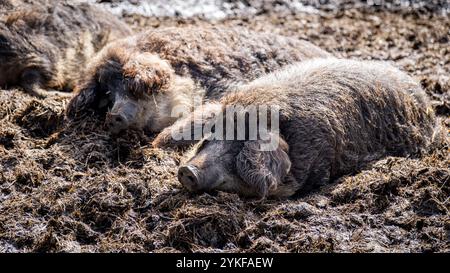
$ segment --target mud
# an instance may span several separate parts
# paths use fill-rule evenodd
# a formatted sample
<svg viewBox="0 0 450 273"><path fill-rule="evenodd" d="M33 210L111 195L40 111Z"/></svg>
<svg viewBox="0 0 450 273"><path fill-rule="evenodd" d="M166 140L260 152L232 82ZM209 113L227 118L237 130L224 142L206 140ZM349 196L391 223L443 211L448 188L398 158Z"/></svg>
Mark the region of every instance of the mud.
<svg viewBox="0 0 450 273"><path fill-rule="evenodd" d="M450 158L447 146L441 146L422 158L388 158L377 161L363 171L342 178L316 192L287 200L269 200L257 202L226 193L194 195L187 193L176 180L176 173L181 154L176 151L153 149L150 144L153 137L134 130L113 140L99 123L89 119L66 124L62 116L67 100L55 98L37 99L17 90L1 90L0 96L0 252L7 252L245 252L450 252L450 231L449 202ZM264 30L307 39L338 56L354 58L388 60L412 74L424 86L445 126L450 127L450 54L449 40L450 19L433 10L414 9L381 11L377 8L351 8L330 10L318 8L316 13L293 12L280 8L275 12L265 11L249 16L230 17L212 21L203 17L144 17L140 15L125 15L124 19L136 29L190 24L243 25L255 30Z"/></svg>

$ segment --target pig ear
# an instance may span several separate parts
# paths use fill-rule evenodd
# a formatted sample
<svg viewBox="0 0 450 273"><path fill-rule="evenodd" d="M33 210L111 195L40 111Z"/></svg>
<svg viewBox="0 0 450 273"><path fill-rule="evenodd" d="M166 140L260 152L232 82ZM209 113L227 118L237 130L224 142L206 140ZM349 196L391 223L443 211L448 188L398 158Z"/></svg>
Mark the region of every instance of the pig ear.
<svg viewBox="0 0 450 273"><path fill-rule="evenodd" d="M193 112L185 118L181 118L172 125L164 129L154 140L152 144L154 147L163 148L165 147L180 148L186 147L194 144L202 138L202 135L196 137L195 132L202 132L206 125L212 125L215 119L222 109L220 104L211 103L205 105ZM184 139L174 138L174 134L187 136ZM187 132L185 135L182 133Z"/></svg>
<svg viewBox="0 0 450 273"><path fill-rule="evenodd" d="M146 95L150 95L167 90L171 79L174 73L170 65L165 61L161 60L158 56L148 53L140 53L142 54L132 55L124 65L123 68L123 73L128 90L130 92L137 97L141 97Z"/></svg>
<svg viewBox="0 0 450 273"><path fill-rule="evenodd" d="M261 145L262 141L247 141L244 145L243 150L238 154L236 164L238 174L241 178L241 179L255 190L257 196L263 198L267 196L269 192L276 190L278 185L288 173L291 166L291 162L288 155L288 144L281 138L277 135L271 133L271 137L276 137L279 141L278 147L272 151L261 151Z"/></svg>
<svg viewBox="0 0 450 273"><path fill-rule="evenodd" d="M110 90L104 86L110 87L111 85L121 87L122 80L120 59L117 57L107 61L99 62L102 65L95 65L89 69L89 73L86 73L86 78L82 78L77 85L75 91L76 95L70 101L66 109L66 116L70 119L79 117L89 112L94 111L97 113L103 113L107 111L107 108L110 103L110 95L106 92Z"/></svg>
<svg viewBox="0 0 450 273"><path fill-rule="evenodd" d="M90 81L83 84L77 88L76 94L70 101L66 109L66 115L69 119L73 119L81 116L87 112L94 109L96 103L98 99L97 84L95 81Z"/></svg>

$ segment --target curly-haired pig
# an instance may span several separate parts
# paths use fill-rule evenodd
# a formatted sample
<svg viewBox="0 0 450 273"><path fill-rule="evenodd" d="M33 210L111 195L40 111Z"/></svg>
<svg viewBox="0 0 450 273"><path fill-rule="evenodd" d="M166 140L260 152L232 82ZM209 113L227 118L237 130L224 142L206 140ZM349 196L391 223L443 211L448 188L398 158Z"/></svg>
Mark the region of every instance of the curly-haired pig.
<svg viewBox="0 0 450 273"><path fill-rule="evenodd" d="M54 91L70 91L74 88L75 82L81 75L88 60L107 43L119 38L123 38L132 34L130 28L114 16L91 5L86 3L50 0L34 0L28 1L6 0L0 8L0 87L5 88L19 86L29 93L39 97L44 97L51 94L65 94Z"/></svg>
<svg viewBox="0 0 450 273"><path fill-rule="evenodd" d="M290 63L317 57L331 56L330 54L306 41L270 33L260 33L240 27L222 27L188 26L189 27L167 28L151 30L123 40L117 41L103 49L91 63L87 74L77 87L78 93L67 106L67 116L71 119L84 114L91 110L106 115L106 123L113 134L131 127L157 132L170 125L179 117L172 113L176 107L184 107L189 114L198 99L214 100L220 98L225 92L233 87L235 82L247 82Z"/></svg>
<svg viewBox="0 0 450 273"><path fill-rule="evenodd" d="M419 154L440 136L438 123L423 90L413 79L393 66L382 62L349 60L326 58L312 60L292 65L243 85L234 92L224 97L219 104L207 104L203 109L206 115L195 111L191 117L179 120L159 134L153 144L158 147L190 144L194 142L177 141L172 138L174 134L192 126L203 127L213 121L215 126L228 122L223 113L232 106L242 106L241 112L254 105L261 110L263 105L279 111L277 132L269 127L264 141L260 136L250 140L248 131L242 139L212 138L211 134L205 135L188 154L184 164L179 168L178 179L189 191L225 190L248 196L265 197L269 196L282 197L290 196L297 192L304 192L342 176L356 171L369 162L388 155L401 156ZM223 125L224 135L229 130L238 130L236 126ZM272 149L261 149L269 142L278 144ZM249 129L249 117L245 121L244 131ZM231 136L236 136L236 132L232 132Z"/></svg>

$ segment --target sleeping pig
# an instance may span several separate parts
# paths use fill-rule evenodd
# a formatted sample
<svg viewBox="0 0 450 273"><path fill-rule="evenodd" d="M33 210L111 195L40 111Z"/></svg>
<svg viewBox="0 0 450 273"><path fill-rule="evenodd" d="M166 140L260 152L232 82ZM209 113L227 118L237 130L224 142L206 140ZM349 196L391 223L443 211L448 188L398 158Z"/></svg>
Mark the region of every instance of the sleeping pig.
<svg viewBox="0 0 450 273"><path fill-rule="evenodd" d="M65 1L47 0L34 0L28 1L6 0L0 8L0 87L21 86L26 92L39 97L44 97L51 94L63 94L56 92L48 92L47 90L71 91L76 81L80 76L87 61L108 42L132 34L128 26L112 15L86 3L70 3Z"/></svg>
<svg viewBox="0 0 450 273"><path fill-rule="evenodd" d="M330 56L330 54L306 41L274 34L254 32L240 27L208 27L190 26L151 30L126 39L117 41L104 48L91 63L87 73L77 86L78 94L72 99L67 108L67 117L72 118L82 116L91 110L106 116L106 123L112 134L131 127L157 132L170 125L179 117L172 112L175 107L184 107L188 113L201 99L216 100L233 87L236 82L247 82L290 63L313 58Z"/></svg>
<svg viewBox="0 0 450 273"><path fill-rule="evenodd" d="M406 74L386 63L370 61L361 61L326 58L312 60L292 65L243 85L223 98L219 104L207 104L202 111L207 113L194 112L190 117L180 120L163 131L154 141L153 145L158 147L179 146L195 143L192 139L178 140L172 138L182 131L192 128L222 126L224 133L211 137L213 130L208 131L189 153L185 162L179 169L178 180L190 191L222 190L262 198L269 196L286 197L298 192L304 192L355 171L368 162L388 155L399 156L418 154L443 135L424 92L418 83ZM224 125L237 117L225 118L224 111L241 105L238 115L252 106L262 110L262 105L278 109L275 130L268 129L265 138L260 137L260 131L252 140L247 132L237 139L238 130L249 130L250 118L243 119L246 126ZM269 142L277 144L271 149L263 148ZM224 134L232 137L227 139Z"/></svg>

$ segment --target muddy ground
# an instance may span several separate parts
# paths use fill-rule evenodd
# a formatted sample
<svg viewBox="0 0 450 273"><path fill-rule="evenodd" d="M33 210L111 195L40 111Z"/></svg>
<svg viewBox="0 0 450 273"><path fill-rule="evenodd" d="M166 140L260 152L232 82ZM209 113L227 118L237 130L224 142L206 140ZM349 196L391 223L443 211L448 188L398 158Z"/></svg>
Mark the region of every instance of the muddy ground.
<svg viewBox="0 0 450 273"><path fill-rule="evenodd" d="M149 145L153 137L139 132L129 132L119 138L112 138L104 131L102 122L92 120L70 123L64 122L63 111L67 101L63 99L36 99L18 90L1 90L0 95L0 252L289 252L450 252L449 196L450 192L450 158L447 146L439 147L422 158L387 158L380 160L358 173L344 177L317 192L287 200L269 200L259 203L226 193L192 195L183 190L175 177L181 152L155 149ZM420 81L433 101L434 107L448 130L450 123L450 18L441 14L442 9L392 9L366 8L316 9L312 12L295 11L281 6L276 9L266 8L247 16L241 14L211 21L203 16L185 18L177 17L155 18L132 14L124 15L124 19L137 30L149 28L192 24L243 25L255 30L269 31L307 39L340 57L387 60L407 71Z"/></svg>

